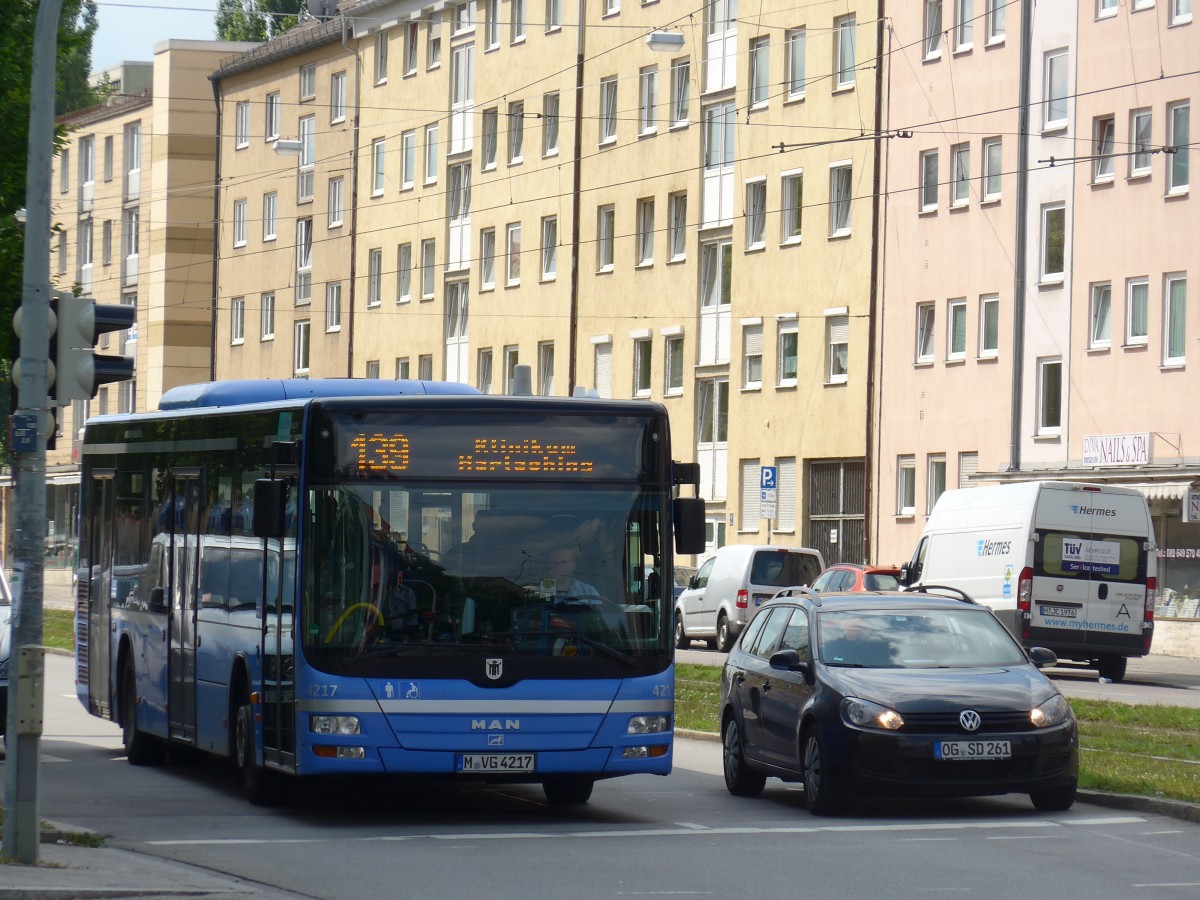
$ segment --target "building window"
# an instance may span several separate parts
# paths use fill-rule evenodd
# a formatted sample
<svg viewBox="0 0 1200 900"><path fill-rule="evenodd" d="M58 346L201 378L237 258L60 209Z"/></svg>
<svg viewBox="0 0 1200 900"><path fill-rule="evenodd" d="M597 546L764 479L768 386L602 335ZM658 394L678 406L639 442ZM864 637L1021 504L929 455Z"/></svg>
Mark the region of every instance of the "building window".
<svg viewBox="0 0 1200 900"><path fill-rule="evenodd" d="M245 302L244 297L236 297L231 299L231 344L242 344L244 341L245 307Z"/></svg>
<svg viewBox="0 0 1200 900"><path fill-rule="evenodd" d="M380 364L378 360L367 360L365 366L365 378L370 379L379 379L380 375Z"/></svg>
<svg viewBox="0 0 1200 900"><path fill-rule="evenodd" d="M107 266L111 264L112 260L112 248L113 226L112 220L104 220L102 228L102 265Z"/></svg>
<svg viewBox="0 0 1200 900"><path fill-rule="evenodd" d="M338 123L344 121L346 116L346 72L339 72L331 75L330 106L331 123Z"/></svg>
<svg viewBox="0 0 1200 900"><path fill-rule="evenodd" d="M994 358L998 356L999 309L1000 305L998 296L990 295L980 297L979 358Z"/></svg>
<svg viewBox="0 0 1200 900"><path fill-rule="evenodd" d="M1003 41L1005 37L1005 25L1006 9L1010 0L985 0L985 22L987 43L991 44Z"/></svg>
<svg viewBox="0 0 1200 900"><path fill-rule="evenodd" d="M786 49L786 88L788 100L796 100L804 97L806 90L806 28L795 28L787 31L785 35Z"/></svg>
<svg viewBox="0 0 1200 900"><path fill-rule="evenodd" d="M760 389L762 384L763 344L763 327L760 321L744 325L742 338L743 350L743 372L742 385L743 389Z"/></svg>
<svg viewBox="0 0 1200 900"><path fill-rule="evenodd" d="M441 51L441 12L432 12L429 16L427 28L427 54L426 63L427 69L434 69L440 65ZM515 0L513 4L514 12L517 4Z"/></svg>
<svg viewBox="0 0 1200 900"><path fill-rule="evenodd" d="M668 227L669 261L679 261L686 258L687 200L687 193L675 193L668 196Z"/></svg>
<svg viewBox="0 0 1200 900"><path fill-rule="evenodd" d="M436 243L434 239L422 240L421 249L421 260L422 300L434 299L435 294L435 287Z"/></svg>
<svg viewBox="0 0 1200 900"><path fill-rule="evenodd" d="M615 142L616 136L617 106L617 79L614 75L600 80L599 143Z"/></svg>
<svg viewBox="0 0 1200 900"><path fill-rule="evenodd" d="M267 93L265 100L265 117L264 136L267 141L272 141L280 137L281 110L281 96L279 92Z"/></svg>
<svg viewBox="0 0 1200 900"><path fill-rule="evenodd" d="M519 286L521 279L521 223L509 223L506 228L506 286Z"/></svg>
<svg viewBox="0 0 1200 900"><path fill-rule="evenodd" d="M777 353L777 386L784 387L795 386L797 382L798 364L798 322L794 319L789 319L780 322L778 328Z"/></svg>
<svg viewBox="0 0 1200 900"><path fill-rule="evenodd" d="M918 364L932 363L934 359L935 334L934 330L935 320L935 304L919 304L916 309L916 360Z"/></svg>
<svg viewBox="0 0 1200 900"><path fill-rule="evenodd" d="M511 394L512 392L516 366L519 364L519 352L517 347L509 345L503 348L503 389L505 394Z"/></svg>
<svg viewBox="0 0 1200 900"><path fill-rule="evenodd" d="M439 133L439 124L431 124L425 128L425 184L431 184L436 182L438 177Z"/></svg>
<svg viewBox="0 0 1200 900"><path fill-rule="evenodd" d="M689 120L690 82L690 58L684 57L672 61L671 70L671 123L673 127L687 124Z"/></svg>
<svg viewBox="0 0 1200 900"><path fill-rule="evenodd" d="M277 221L278 197L275 192L264 194L263 201L263 233L262 238L264 242L276 240L277 234Z"/></svg>
<svg viewBox="0 0 1200 900"><path fill-rule="evenodd" d="M1089 342L1089 348L1108 348L1111 344L1111 284L1106 283L1092 285L1091 292Z"/></svg>
<svg viewBox="0 0 1200 900"><path fill-rule="evenodd" d="M1170 24L1174 26L1189 23L1192 19L1192 0L1169 0L1170 4Z"/></svg>
<svg viewBox="0 0 1200 900"><path fill-rule="evenodd" d="M395 376L396 380L408 380L410 377L410 357L398 357L395 361Z"/></svg>
<svg viewBox="0 0 1200 900"><path fill-rule="evenodd" d="M432 380L433 376L433 355L425 354L418 357L418 378L421 380Z"/></svg>
<svg viewBox="0 0 1200 900"><path fill-rule="evenodd" d="M493 354L491 348L481 349L478 354L477 371L477 382L476 387L484 394L490 394L492 391L492 374Z"/></svg>
<svg viewBox="0 0 1200 900"><path fill-rule="evenodd" d="M411 242L398 245L397 253L397 303L403 303L410 302L412 298L412 274L413 260Z"/></svg>
<svg viewBox="0 0 1200 900"><path fill-rule="evenodd" d="M1062 361L1056 357L1037 360L1037 371L1038 409L1037 434L1058 434L1061 428L1062 406Z"/></svg>
<svg viewBox="0 0 1200 900"><path fill-rule="evenodd" d="M898 516L910 516L915 515L915 456L899 456L897 462L897 503L896 512Z"/></svg>
<svg viewBox="0 0 1200 900"><path fill-rule="evenodd" d="M556 92L543 95L543 111L542 115L543 123L543 145L542 150L543 156L557 155L559 148L559 109L560 101L559 94Z"/></svg>
<svg viewBox="0 0 1200 900"><path fill-rule="evenodd" d="M562 0L546 0L546 20L545 24L546 32L551 32L560 30L563 22L562 5Z"/></svg>
<svg viewBox="0 0 1200 900"><path fill-rule="evenodd" d="M301 147L301 154L299 160L297 202L307 202L313 199L314 184L316 123L315 116L307 116L299 119L299 128Z"/></svg>
<svg viewBox="0 0 1200 900"><path fill-rule="evenodd" d="M946 457L942 454L930 454L927 458L927 503L926 514L931 513L938 499L946 489Z"/></svg>
<svg viewBox="0 0 1200 900"><path fill-rule="evenodd" d="M1192 150L1189 143L1190 125L1190 106L1188 101L1169 105L1167 112L1168 128L1167 145L1173 152L1166 154L1167 162L1167 183L1168 193L1182 193L1187 191L1190 179L1189 170L1189 157Z"/></svg>
<svg viewBox="0 0 1200 900"><path fill-rule="evenodd" d="M640 266L652 265L654 260L655 212L655 203L654 198L642 198L637 201L636 208L636 242L637 251L636 264Z"/></svg>
<svg viewBox="0 0 1200 900"><path fill-rule="evenodd" d="M601 272L612 271L614 263L615 208L611 205L599 207L598 214L597 259L597 271Z"/></svg>
<svg viewBox="0 0 1200 900"><path fill-rule="evenodd" d="M333 332L339 331L341 327L341 282L331 282L326 285L326 332Z"/></svg>
<svg viewBox="0 0 1200 900"><path fill-rule="evenodd" d="M1185 358L1187 281L1184 275L1168 275L1165 280L1164 301L1164 315L1163 364L1169 366L1183 365Z"/></svg>
<svg viewBox="0 0 1200 900"><path fill-rule="evenodd" d="M301 66L299 73L299 98L302 102L314 99L316 95L316 63Z"/></svg>
<svg viewBox="0 0 1200 900"><path fill-rule="evenodd" d="M633 397L650 397L651 389L652 339L647 338L639 338L634 341L633 351L634 361L633 384Z"/></svg>
<svg viewBox="0 0 1200 900"><path fill-rule="evenodd" d="M746 249L759 249L765 246L766 190L766 183L763 178L746 184L745 193L745 211Z"/></svg>
<svg viewBox="0 0 1200 900"><path fill-rule="evenodd" d="M948 303L947 318L947 360L958 360L965 359L966 353L967 318L966 300L953 300Z"/></svg>
<svg viewBox="0 0 1200 900"><path fill-rule="evenodd" d="M419 27L417 22L410 22L407 27L405 38L404 69L404 74L407 76L415 74L418 66L418 55Z"/></svg>
<svg viewBox="0 0 1200 900"><path fill-rule="evenodd" d="M294 356L293 363L294 375L298 376L307 377L310 365L310 320L299 320L294 323Z"/></svg>
<svg viewBox="0 0 1200 900"><path fill-rule="evenodd" d="M683 388L684 366L683 354L684 348L684 340L682 336L675 335L667 337L664 347L664 394L669 395L677 395L682 393Z"/></svg>
<svg viewBox="0 0 1200 900"><path fill-rule="evenodd" d="M854 14L835 19L833 28L835 89L845 89L855 86L855 36L856 22Z"/></svg>
<svg viewBox="0 0 1200 900"><path fill-rule="evenodd" d="M483 137L481 155L481 170L486 170L494 168L496 164L496 155L498 140L498 110L494 107L483 110L482 118Z"/></svg>
<svg viewBox="0 0 1200 900"><path fill-rule="evenodd" d="M552 280L556 279L557 265L556 259L557 249L557 216L543 217L541 224L542 246L541 256L542 280Z"/></svg>
<svg viewBox="0 0 1200 900"><path fill-rule="evenodd" d="M770 95L770 71L769 62L770 48L769 37L759 37L751 40L749 48L749 101L751 106L763 106L768 103Z"/></svg>
<svg viewBox="0 0 1200 900"><path fill-rule="evenodd" d="M849 235L851 231L852 167L851 163L837 163L830 166L830 237L838 237Z"/></svg>
<svg viewBox="0 0 1200 900"><path fill-rule="evenodd" d="M951 206L958 207L966 205L969 201L970 173L970 144L960 144L951 148L952 173L951 190Z"/></svg>
<svg viewBox="0 0 1200 900"><path fill-rule="evenodd" d="M372 166L373 170L372 191L372 197L382 196L384 192L385 178L386 144L384 139L375 139L372 143Z"/></svg>
<svg viewBox="0 0 1200 900"><path fill-rule="evenodd" d="M367 308L375 308L381 306L382 278L382 249L374 248L369 251L368 257Z"/></svg>
<svg viewBox="0 0 1200 900"><path fill-rule="evenodd" d="M800 241L802 234L803 190L803 171L783 173L781 184L781 198L782 202L781 219L781 238L784 243L794 243Z"/></svg>
<svg viewBox="0 0 1200 900"><path fill-rule="evenodd" d="M978 470L978 452L974 451L965 451L958 454L958 478L957 487L962 488L974 486L970 483L972 478Z"/></svg>
<svg viewBox="0 0 1200 900"><path fill-rule="evenodd" d="M603 4L603 16L609 16L618 14L620 10L620 0L602 0Z"/></svg>
<svg viewBox="0 0 1200 900"><path fill-rule="evenodd" d="M1130 115L1130 136L1132 151L1130 158L1130 177L1150 174L1152 156L1151 145L1152 114L1150 110L1135 110Z"/></svg>
<svg viewBox="0 0 1200 900"><path fill-rule="evenodd" d="M925 212L937 209L938 201L938 150L930 150L920 153L920 211Z"/></svg>
<svg viewBox="0 0 1200 900"><path fill-rule="evenodd" d="M415 167L416 131L410 130L401 134L401 159L400 182L401 190L413 188L415 177Z"/></svg>
<svg viewBox="0 0 1200 900"><path fill-rule="evenodd" d="M525 14L525 9L524 0L511 0L510 6L511 30L511 43L517 43L523 41L526 33Z"/></svg>
<svg viewBox="0 0 1200 900"><path fill-rule="evenodd" d="M1148 342L1148 294L1149 284L1147 279L1143 278L1131 279L1127 282L1126 298L1126 344L1132 346L1145 346Z"/></svg>
<svg viewBox="0 0 1200 900"><path fill-rule="evenodd" d="M1114 174L1114 155L1115 119L1112 115L1095 118L1093 125L1093 182L1112 181Z"/></svg>
<svg viewBox="0 0 1200 900"><path fill-rule="evenodd" d="M263 293L260 299L260 340L269 340L274 338L275 330L275 297L273 293Z"/></svg>
<svg viewBox="0 0 1200 900"><path fill-rule="evenodd" d="M828 315L825 320L827 356L826 379L827 384L838 384L847 383L848 377L849 315Z"/></svg>
<svg viewBox="0 0 1200 900"><path fill-rule="evenodd" d="M997 137L984 140L982 144L982 192L984 201L991 201L999 199L1001 195L1002 158L1002 139Z"/></svg>
<svg viewBox="0 0 1200 900"><path fill-rule="evenodd" d="M311 299L312 242L313 232L311 216L297 219L296 259L297 273L295 285L295 304L309 303Z"/></svg>
<svg viewBox="0 0 1200 900"><path fill-rule="evenodd" d="M243 199L234 200L233 209L233 247L244 247L247 242L247 201Z"/></svg>
<svg viewBox="0 0 1200 900"><path fill-rule="evenodd" d="M341 176L330 179L328 187L328 214L327 227L334 228L343 225L344 205L344 178Z"/></svg>
<svg viewBox="0 0 1200 900"><path fill-rule="evenodd" d="M110 135L105 137L104 141L103 158L103 180L106 182L111 182L113 178L114 166L114 137Z"/></svg>
<svg viewBox="0 0 1200 900"><path fill-rule="evenodd" d="M1068 58L1067 50L1063 49L1046 53L1044 65L1044 128L1049 129L1066 127L1068 119L1068 72L1067 68Z"/></svg>
<svg viewBox="0 0 1200 900"><path fill-rule="evenodd" d="M942 0L926 0L924 7L924 49L923 58L928 60L940 58L941 54L942 22Z"/></svg>
<svg viewBox="0 0 1200 900"><path fill-rule="evenodd" d="M1041 281L1046 282L1062 281L1065 269L1065 208L1063 204L1053 204L1042 207L1041 274Z"/></svg>
<svg viewBox="0 0 1200 900"><path fill-rule="evenodd" d="M375 84L386 83L388 72L388 54L390 33L386 31L381 31L376 34L375 49Z"/></svg>
<svg viewBox="0 0 1200 900"><path fill-rule="evenodd" d="M250 123L250 105L248 101L241 101L236 104L235 113L235 149L242 149L249 146Z"/></svg>
<svg viewBox="0 0 1200 900"><path fill-rule="evenodd" d="M486 0L485 20L485 49L493 49L499 46L500 42L501 10L501 0Z"/></svg>
<svg viewBox="0 0 1200 900"><path fill-rule="evenodd" d="M485 229L480 232L480 281L481 289L492 289L495 284L495 229Z"/></svg>
<svg viewBox="0 0 1200 900"><path fill-rule="evenodd" d="M963 51L971 49L973 42L973 33L974 17L973 0L956 0L955 35L955 51Z"/></svg>
<svg viewBox="0 0 1200 900"><path fill-rule="evenodd" d="M658 75L657 66L642 69L639 74L639 134L645 135L654 133L657 129L657 83Z"/></svg>
<svg viewBox="0 0 1200 900"><path fill-rule="evenodd" d="M508 111L508 164L515 164L521 162L523 158L523 135L524 105L523 101L514 101L509 104Z"/></svg>

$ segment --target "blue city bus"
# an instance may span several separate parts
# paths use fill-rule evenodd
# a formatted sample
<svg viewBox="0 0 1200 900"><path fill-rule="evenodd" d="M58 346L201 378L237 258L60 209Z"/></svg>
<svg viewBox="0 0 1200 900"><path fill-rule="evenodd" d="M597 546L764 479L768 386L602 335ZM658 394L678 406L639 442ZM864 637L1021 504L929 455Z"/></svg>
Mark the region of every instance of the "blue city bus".
<svg viewBox="0 0 1200 900"><path fill-rule="evenodd" d="M92 418L82 444L80 537L76 627L78 697L91 714L118 722L130 764L155 765L171 750L229 757L252 803L272 803L292 777L374 775L540 783L550 804L584 803L597 780L632 773L670 773L673 719L673 554L703 550L703 499L679 496L682 484L698 485L698 466L672 462L667 413L659 404L642 401L483 395L466 386L435 382L330 379L212 383L168 390L156 412Z"/></svg>

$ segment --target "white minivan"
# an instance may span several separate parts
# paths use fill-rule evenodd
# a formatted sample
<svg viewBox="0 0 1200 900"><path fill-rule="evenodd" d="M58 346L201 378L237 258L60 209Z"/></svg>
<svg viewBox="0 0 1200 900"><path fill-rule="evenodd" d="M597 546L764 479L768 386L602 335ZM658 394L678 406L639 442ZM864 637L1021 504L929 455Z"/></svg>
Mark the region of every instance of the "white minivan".
<svg viewBox="0 0 1200 900"><path fill-rule="evenodd" d="M692 640L700 639L726 653L758 607L785 587L811 585L825 566L818 550L764 545L727 545L718 548L713 556L703 563L676 600L675 621L675 642L678 649L688 648Z"/></svg>
<svg viewBox="0 0 1200 900"><path fill-rule="evenodd" d="M1045 646L1062 658L1087 663L1114 682L1124 679L1128 658L1146 655L1151 645L1158 556L1146 496L1134 489L1111 485L1053 481L1033 481L945 491L935 504L911 561L902 568L901 583L914 587L951 586L989 607L1026 647Z"/></svg>

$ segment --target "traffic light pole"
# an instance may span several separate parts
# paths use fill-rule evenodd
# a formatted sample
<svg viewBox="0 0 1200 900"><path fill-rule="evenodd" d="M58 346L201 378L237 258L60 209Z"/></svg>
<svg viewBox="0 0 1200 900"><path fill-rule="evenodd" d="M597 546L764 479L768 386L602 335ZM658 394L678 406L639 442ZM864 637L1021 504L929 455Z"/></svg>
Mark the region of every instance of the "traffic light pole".
<svg viewBox="0 0 1200 900"><path fill-rule="evenodd" d="M33 49L27 175L19 389L19 408L14 422L33 423L33 439L14 446L13 460L17 508L13 568L19 587L14 598L11 661L16 665L22 658L21 648L41 645L43 633L43 583L45 516L46 427L49 420L48 377L49 324L50 192L53 146L57 36L62 0L41 0L38 6ZM40 838L38 795L40 734L24 732L37 730L19 726L21 711L14 695L20 673L15 671L11 682L6 739L5 812L2 844L6 855L28 865L37 861Z"/></svg>

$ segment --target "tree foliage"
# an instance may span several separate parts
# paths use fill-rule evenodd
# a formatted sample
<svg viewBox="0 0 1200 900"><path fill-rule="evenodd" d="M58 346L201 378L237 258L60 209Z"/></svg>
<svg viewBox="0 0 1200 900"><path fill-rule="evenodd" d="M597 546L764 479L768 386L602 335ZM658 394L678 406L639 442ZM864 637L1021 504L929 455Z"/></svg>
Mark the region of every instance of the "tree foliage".
<svg viewBox="0 0 1200 900"><path fill-rule="evenodd" d="M245 41L264 41L275 37L294 26L307 6L306 0L219 0L215 21L218 38L222 40Z"/></svg>

